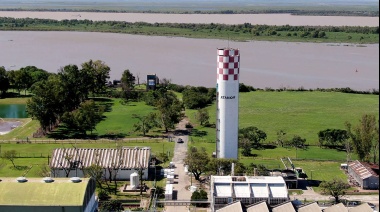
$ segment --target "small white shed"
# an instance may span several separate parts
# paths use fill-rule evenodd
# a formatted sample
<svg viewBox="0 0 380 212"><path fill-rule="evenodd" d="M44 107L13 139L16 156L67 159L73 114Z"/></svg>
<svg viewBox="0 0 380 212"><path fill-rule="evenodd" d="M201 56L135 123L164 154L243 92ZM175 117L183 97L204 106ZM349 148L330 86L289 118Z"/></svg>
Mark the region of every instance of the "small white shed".
<svg viewBox="0 0 380 212"><path fill-rule="evenodd" d="M172 200L173 198L173 184L166 184L165 193L165 200Z"/></svg>

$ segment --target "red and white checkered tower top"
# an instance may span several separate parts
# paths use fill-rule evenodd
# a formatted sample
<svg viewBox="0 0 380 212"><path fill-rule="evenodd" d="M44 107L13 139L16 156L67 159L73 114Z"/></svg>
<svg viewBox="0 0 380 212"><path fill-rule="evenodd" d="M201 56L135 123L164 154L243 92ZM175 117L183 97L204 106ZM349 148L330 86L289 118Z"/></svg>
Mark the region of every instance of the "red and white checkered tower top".
<svg viewBox="0 0 380 212"><path fill-rule="evenodd" d="M217 157L220 158L237 159L238 153L238 124L239 80L240 58L239 50L230 48L221 48L217 50L217 100L218 107L217 114Z"/></svg>
<svg viewBox="0 0 380 212"><path fill-rule="evenodd" d="M233 49L227 48L229 49L218 49L218 54L217 63L218 61L217 70L217 80L229 81L238 80L240 64L240 59L239 50L237 49Z"/></svg>

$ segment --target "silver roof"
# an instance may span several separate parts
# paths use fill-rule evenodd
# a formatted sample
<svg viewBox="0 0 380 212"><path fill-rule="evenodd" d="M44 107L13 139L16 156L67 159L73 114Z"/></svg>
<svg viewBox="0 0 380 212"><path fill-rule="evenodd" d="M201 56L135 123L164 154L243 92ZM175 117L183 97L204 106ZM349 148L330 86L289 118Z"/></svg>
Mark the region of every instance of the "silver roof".
<svg viewBox="0 0 380 212"><path fill-rule="evenodd" d="M80 161L79 167L88 167L94 164L98 164L100 166L104 168L113 167L117 167L123 169L141 168L148 169L151 153L151 149L148 147L132 148L124 147L122 148L117 148L113 149L105 148L101 149L79 148L60 148L53 150L53 154L50 163L50 168L70 168L70 162L72 163L76 161Z"/></svg>

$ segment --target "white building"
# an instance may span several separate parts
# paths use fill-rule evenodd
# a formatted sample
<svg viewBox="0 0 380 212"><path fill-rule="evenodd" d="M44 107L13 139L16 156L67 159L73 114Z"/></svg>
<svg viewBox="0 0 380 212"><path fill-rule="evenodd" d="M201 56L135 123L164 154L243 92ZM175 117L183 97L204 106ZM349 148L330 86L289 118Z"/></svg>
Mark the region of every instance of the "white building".
<svg viewBox="0 0 380 212"><path fill-rule="evenodd" d="M238 155L238 117L239 95L239 83L240 55L238 49L226 48L217 49L217 75L216 98L217 104L216 131L216 158L224 158L237 159Z"/></svg>
<svg viewBox="0 0 380 212"><path fill-rule="evenodd" d="M59 148L54 150L50 163L51 173L51 177L73 177L75 176L82 177L86 175L86 169L93 165L97 165L101 167L103 172L103 177L107 179L109 178L110 174L116 177L117 180L129 180L132 173L136 172L140 169L142 169L143 175L143 179L148 179L148 170L151 157L151 151L150 147L137 147L133 148L125 147L120 148L110 149L70 148Z"/></svg>
<svg viewBox="0 0 380 212"><path fill-rule="evenodd" d="M211 205L212 211L215 211L234 201L240 201L244 205L251 205L258 202L262 201L266 201L270 205L276 205L288 201L289 197L287 189L286 184L283 178L279 176L211 176Z"/></svg>

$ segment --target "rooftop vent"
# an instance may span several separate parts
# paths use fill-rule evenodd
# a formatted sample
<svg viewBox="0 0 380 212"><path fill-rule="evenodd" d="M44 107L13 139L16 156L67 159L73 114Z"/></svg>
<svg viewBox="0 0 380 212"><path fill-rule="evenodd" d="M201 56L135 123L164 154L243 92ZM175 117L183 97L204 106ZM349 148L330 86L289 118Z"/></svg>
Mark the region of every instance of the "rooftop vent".
<svg viewBox="0 0 380 212"><path fill-rule="evenodd" d="M78 183L82 181L79 177L72 177L71 176L70 181L74 183Z"/></svg>
<svg viewBox="0 0 380 212"><path fill-rule="evenodd" d="M24 177L19 177L15 179L17 180L17 181L21 183L23 183L29 181Z"/></svg>
<svg viewBox="0 0 380 212"><path fill-rule="evenodd" d="M50 183L55 181L50 177L44 177L43 180L45 183Z"/></svg>

